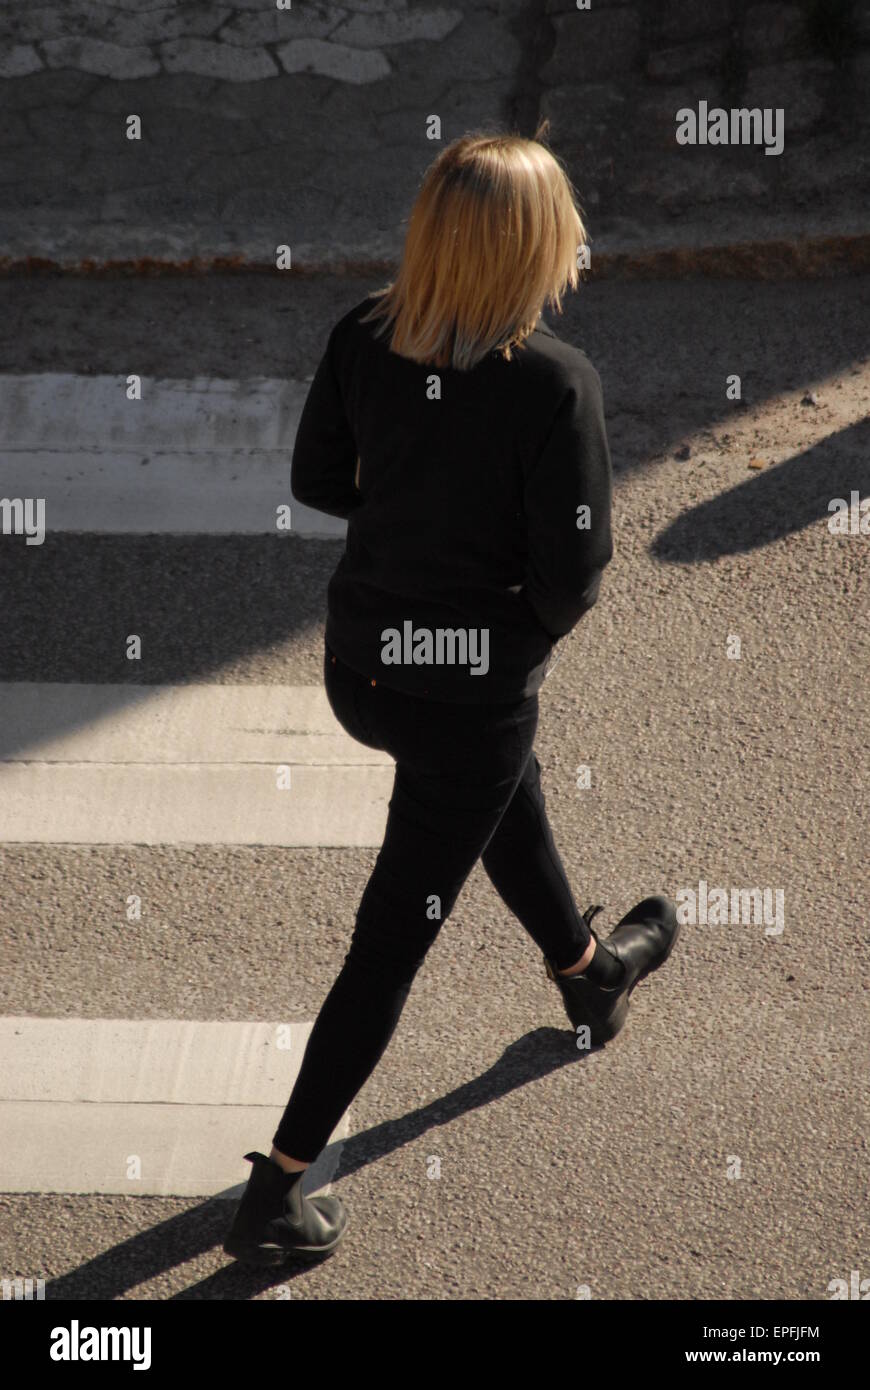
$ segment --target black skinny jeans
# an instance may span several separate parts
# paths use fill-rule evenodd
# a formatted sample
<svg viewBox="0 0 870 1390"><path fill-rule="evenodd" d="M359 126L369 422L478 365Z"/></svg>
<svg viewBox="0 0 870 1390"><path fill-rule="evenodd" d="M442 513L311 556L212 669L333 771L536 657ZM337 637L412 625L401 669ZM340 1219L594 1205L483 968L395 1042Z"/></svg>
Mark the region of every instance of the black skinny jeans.
<svg viewBox="0 0 870 1390"><path fill-rule="evenodd" d="M387 751L397 761L384 841L360 903L347 956L312 1029L296 1083L272 1142L281 1152L302 1161L313 1161L384 1053L397 1024L415 976L478 858L506 905L557 969L576 964L591 940L589 928L577 908L546 815L538 761L532 750L539 714L537 694L511 704L459 705L405 694L348 668L326 648L324 663L325 688L331 708L344 729L363 745Z"/></svg>

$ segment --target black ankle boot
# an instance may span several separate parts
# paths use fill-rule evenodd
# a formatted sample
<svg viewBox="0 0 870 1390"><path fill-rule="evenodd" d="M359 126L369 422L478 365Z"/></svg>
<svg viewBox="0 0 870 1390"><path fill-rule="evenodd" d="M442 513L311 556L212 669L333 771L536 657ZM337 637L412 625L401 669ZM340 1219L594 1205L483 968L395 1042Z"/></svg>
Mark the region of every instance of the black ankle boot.
<svg viewBox="0 0 870 1390"><path fill-rule="evenodd" d="M635 986L668 958L679 935L679 926L674 905L664 896L652 896L643 900L627 913L603 944L624 966L622 981L613 990L594 984L582 974L562 976L545 957L546 973L559 987L568 1017L575 1029L580 1026L589 1027L589 1046L597 1046L613 1038L625 1024L631 993ZM600 907L588 908L583 915L588 926ZM590 932L597 943L600 939L590 924Z"/></svg>
<svg viewBox="0 0 870 1390"><path fill-rule="evenodd" d="M223 1245L224 1252L243 1262L260 1265L278 1265L290 1255L327 1255L335 1249L344 1236L348 1216L338 1196L317 1196L309 1199L301 1193L304 1172L286 1173L266 1155L254 1151L244 1156L254 1164L246 1187Z"/></svg>

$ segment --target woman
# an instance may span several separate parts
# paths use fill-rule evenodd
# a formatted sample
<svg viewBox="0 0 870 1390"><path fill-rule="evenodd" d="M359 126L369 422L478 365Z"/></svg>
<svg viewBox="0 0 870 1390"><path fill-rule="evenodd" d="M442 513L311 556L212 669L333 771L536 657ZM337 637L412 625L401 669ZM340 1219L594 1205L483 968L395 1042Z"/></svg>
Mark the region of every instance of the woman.
<svg viewBox="0 0 870 1390"><path fill-rule="evenodd" d="M338 1196L303 1197L302 1176L384 1054L417 972L479 857L499 895L534 939L585 1046L607 1041L623 1026L632 987L667 958L678 934L675 908L663 897L648 897L625 916L605 942L590 926L597 907L578 912L549 827L533 745L538 719L538 694L553 647L596 601L603 569L611 559L611 469L599 376L583 351L560 340L540 316L545 300L561 312L561 293L578 285L578 252L587 236L562 166L542 143L512 135L473 134L450 143L430 167L410 216L403 259L395 282L355 306L333 329L301 415L290 472L296 499L348 522L346 549L329 584L324 667L326 693L336 717L355 740L393 755L396 765L385 838L363 896L346 960L318 1016L270 1155L251 1152L252 1172L223 1249L244 1261L277 1265L290 1253L328 1254L343 1238L347 1216Z"/></svg>

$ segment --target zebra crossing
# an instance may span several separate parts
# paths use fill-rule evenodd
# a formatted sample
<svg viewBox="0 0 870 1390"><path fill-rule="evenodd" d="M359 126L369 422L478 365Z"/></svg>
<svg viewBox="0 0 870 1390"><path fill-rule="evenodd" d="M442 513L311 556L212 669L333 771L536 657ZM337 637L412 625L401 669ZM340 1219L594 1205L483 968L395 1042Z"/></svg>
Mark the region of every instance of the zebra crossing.
<svg viewBox="0 0 870 1390"><path fill-rule="evenodd" d="M11 843L138 844L254 844L296 846L364 846L381 843L392 779L392 759L354 743L337 724L322 689L311 687L190 685L146 686L16 682L0 687L5 747L1 772L0 841Z"/></svg>
<svg viewBox="0 0 870 1390"><path fill-rule="evenodd" d="M46 525L55 532L131 534L293 534L309 537L343 538L347 523L291 502L289 476L295 430L308 389L307 381L261 378L231 380L194 377L189 379L47 373L0 377L0 418L3 422L0 497L44 497ZM278 509L290 506L289 524L278 531Z"/></svg>
<svg viewBox="0 0 870 1390"><path fill-rule="evenodd" d="M161 685L0 680L0 845L134 846L176 845L377 846L382 838L392 780L392 758L354 743L336 722L321 686L204 683ZM241 1156L253 1135L274 1130L301 1061L312 1021L33 1017L23 1014L0 1019L0 1046L5 1062L0 1092L0 1191L195 1196L237 1196L248 1173ZM275 535L277 515L290 515L290 535L341 538L346 524L296 504L288 489L292 442L308 384L301 381L138 380L131 398L131 378L48 373L0 378L2 545L26 544L10 523L13 499L42 499L49 533ZM306 1191L328 1190L351 1120L347 1112L305 1181Z"/></svg>

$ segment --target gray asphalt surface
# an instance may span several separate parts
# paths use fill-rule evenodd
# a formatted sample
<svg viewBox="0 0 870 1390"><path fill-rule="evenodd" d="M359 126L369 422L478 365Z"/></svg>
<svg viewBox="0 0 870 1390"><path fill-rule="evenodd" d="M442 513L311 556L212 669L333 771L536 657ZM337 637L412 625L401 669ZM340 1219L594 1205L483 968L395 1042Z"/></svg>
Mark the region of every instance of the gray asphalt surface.
<svg viewBox="0 0 870 1390"><path fill-rule="evenodd" d="M811 282L586 285L554 327L586 349L602 376L616 478L614 557L595 608L569 638L543 690L537 747L554 832L580 905L603 902L610 925L646 892L712 884L785 890L785 930L772 937L758 924L687 926L671 961L634 994L627 1028L607 1048L581 1056L535 949L477 866L418 978L390 1049L356 1102L337 1186L352 1220L342 1249L321 1267L258 1275L230 1264L219 1248L229 1213L225 1203L113 1197L0 1196L0 1269L48 1280L48 1297L178 1299L308 1298L563 1299L587 1284L594 1299L826 1299L830 1280L868 1274L868 873L866 855L870 536L831 536L827 501L870 491L868 277ZM4 847L0 848L1 1012L70 1016L312 1019L340 966L375 850ZM326 584L342 548L327 541L51 536L35 551L0 549L0 679L119 681L116 632L132 610L149 621L152 657L138 679L319 683ZM373 286L364 282L248 278L99 282L47 279L0 281L5 336L0 370L291 376L313 373L332 321ZM152 906L133 936L121 907L132 890ZM725 376L742 375L745 405L725 400ZM575 787L577 765L591 765L592 788ZM725 643L737 634L743 654L729 660ZM441 1158L441 1179L426 1177L430 1156Z"/></svg>

